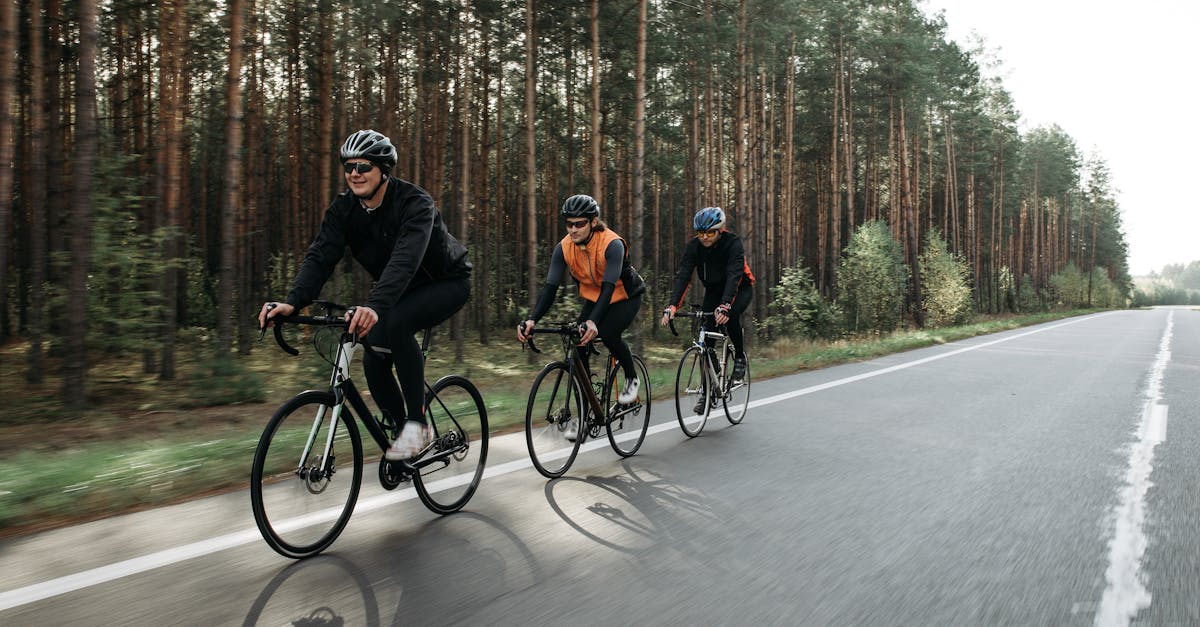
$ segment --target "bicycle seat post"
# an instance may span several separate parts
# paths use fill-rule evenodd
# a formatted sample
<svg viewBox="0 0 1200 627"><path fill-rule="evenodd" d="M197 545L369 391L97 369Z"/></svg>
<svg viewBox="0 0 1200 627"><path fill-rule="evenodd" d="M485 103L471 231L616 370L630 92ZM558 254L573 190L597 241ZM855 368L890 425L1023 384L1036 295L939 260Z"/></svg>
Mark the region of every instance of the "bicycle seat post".
<svg viewBox="0 0 1200 627"><path fill-rule="evenodd" d="M433 327L429 327L423 330L423 336L421 344L421 352L423 361L427 361L428 354L430 350L431 343L433 332Z"/></svg>

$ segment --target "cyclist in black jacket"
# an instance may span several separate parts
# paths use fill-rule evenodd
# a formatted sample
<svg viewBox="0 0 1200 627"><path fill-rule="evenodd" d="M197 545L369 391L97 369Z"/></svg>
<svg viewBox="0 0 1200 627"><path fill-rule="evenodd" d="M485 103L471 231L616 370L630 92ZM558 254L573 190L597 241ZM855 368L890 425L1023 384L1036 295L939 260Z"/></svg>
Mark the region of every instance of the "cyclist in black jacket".
<svg viewBox="0 0 1200 627"><path fill-rule="evenodd" d="M381 409L395 419L407 418L397 439L386 453L388 460L410 459L428 443L429 435L423 412L423 359L414 333L446 321L465 304L469 297L471 265L467 258L467 248L450 234L431 197L419 186L389 175L397 160L397 150L387 137L373 130L360 130L347 137L339 152L348 189L337 196L327 210L318 234L312 241L285 301L264 304L259 316L260 328L276 315L289 315L313 302L343 256L347 247L375 281L366 302L354 308L347 330L365 335L371 344L391 348L391 358L364 353L363 366L371 394ZM400 382L391 374L394 367Z"/></svg>
<svg viewBox="0 0 1200 627"><path fill-rule="evenodd" d="M694 269L705 289L702 307L703 311L715 311L715 322L727 325L728 335L735 348L735 358L732 377L737 380L745 376L746 366L743 331L739 320L751 302L754 277L746 260L741 238L725 229L726 216L720 207L707 207L697 212L692 222L697 236L687 244L675 278L670 303L664 310L661 323L666 326L683 303Z"/></svg>

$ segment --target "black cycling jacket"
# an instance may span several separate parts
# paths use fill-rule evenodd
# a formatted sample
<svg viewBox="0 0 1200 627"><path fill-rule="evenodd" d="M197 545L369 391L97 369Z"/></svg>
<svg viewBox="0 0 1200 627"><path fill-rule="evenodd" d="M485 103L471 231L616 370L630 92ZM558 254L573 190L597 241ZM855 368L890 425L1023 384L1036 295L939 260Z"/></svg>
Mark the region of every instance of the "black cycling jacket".
<svg viewBox="0 0 1200 627"><path fill-rule="evenodd" d="M718 290L722 295L719 303L733 305L733 301L743 283L753 284L754 279L745 260L744 246L740 237L729 231L722 231L712 247L706 248L695 238L688 242L675 277L669 305L681 308L694 270L706 290Z"/></svg>
<svg viewBox="0 0 1200 627"><path fill-rule="evenodd" d="M354 194L347 190L337 196L327 210L319 232L309 246L286 301L299 309L314 301L347 248L375 280L365 305L382 315L411 288L441 279L469 277L471 270L467 248L450 234L431 197L419 186L390 176L387 190L380 206L369 213Z"/></svg>

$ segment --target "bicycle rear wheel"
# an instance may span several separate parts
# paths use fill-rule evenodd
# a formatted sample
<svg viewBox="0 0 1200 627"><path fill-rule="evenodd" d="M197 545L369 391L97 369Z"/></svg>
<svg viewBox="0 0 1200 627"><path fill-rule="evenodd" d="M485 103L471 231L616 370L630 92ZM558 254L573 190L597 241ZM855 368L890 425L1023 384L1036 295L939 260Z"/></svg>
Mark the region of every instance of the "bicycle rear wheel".
<svg viewBox="0 0 1200 627"><path fill-rule="evenodd" d="M439 514L449 514L462 508L475 492L482 477L488 451L488 428L486 407L476 387L467 379L458 375L447 375L432 385L426 401L428 423L435 431L434 447L416 463L419 472L414 475L414 486L421 501L432 511Z"/></svg>
<svg viewBox="0 0 1200 627"><path fill-rule="evenodd" d="M633 456L643 443L649 427L651 404L651 390L648 372L643 360L634 354L634 368L640 383L637 399L627 405L618 404L616 400L625 383L625 378L619 363L614 363L607 376L602 405L607 408L606 429L610 445L617 454L623 457Z"/></svg>
<svg viewBox="0 0 1200 627"><path fill-rule="evenodd" d="M576 458L584 433L583 419L584 405L582 394L566 363L555 362L546 366L535 379L528 399L525 431L527 444L533 466L546 478L555 478L564 474ZM573 439L568 440L566 436L574 434Z"/></svg>
<svg viewBox="0 0 1200 627"><path fill-rule="evenodd" d="M748 408L751 378L748 355L746 361L746 371L743 379L737 380L732 379L735 356L735 351L731 342L727 341L723 352L724 372L725 379L724 384L725 394L722 400L725 416L731 424L739 424L743 419Z"/></svg>
<svg viewBox="0 0 1200 627"><path fill-rule="evenodd" d="M696 437L702 432L712 408L708 393L709 386L705 382L704 352L695 345L687 349L680 361L675 382L675 404L679 423L683 432L690 437Z"/></svg>
<svg viewBox="0 0 1200 627"><path fill-rule="evenodd" d="M619 364L614 363L605 379L604 398L601 403L609 412L604 426L608 434L608 443L612 444L612 449L625 458L637 452L646 440L646 433L650 428L650 375L641 357L634 355L634 369L642 385L637 391L637 398L628 405L619 405L616 399L626 382Z"/></svg>
<svg viewBox="0 0 1200 627"><path fill-rule="evenodd" d="M255 521L268 545L287 558L302 558L315 555L331 545L344 528L354 509L362 478L362 447L356 423L346 406L336 407L333 394L322 391L307 391L289 400L273 415L260 438L253 460L250 491ZM335 421L335 409L342 411Z"/></svg>

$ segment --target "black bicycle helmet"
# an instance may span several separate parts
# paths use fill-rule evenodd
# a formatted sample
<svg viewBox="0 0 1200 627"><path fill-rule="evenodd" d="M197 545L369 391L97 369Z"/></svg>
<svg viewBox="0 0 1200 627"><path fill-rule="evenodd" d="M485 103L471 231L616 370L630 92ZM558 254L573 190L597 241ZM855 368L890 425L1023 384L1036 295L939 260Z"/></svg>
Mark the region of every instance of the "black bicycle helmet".
<svg viewBox="0 0 1200 627"><path fill-rule="evenodd" d="M693 224L695 230L704 230L719 229L725 226L726 219L724 211L718 207L708 207L700 210L695 214Z"/></svg>
<svg viewBox="0 0 1200 627"><path fill-rule="evenodd" d="M390 170L397 162L397 149L385 135L373 130L359 130L350 135L345 141L340 150L340 155L342 162L356 158L364 158L374 163L386 171Z"/></svg>
<svg viewBox="0 0 1200 627"><path fill-rule="evenodd" d="M567 217L582 217L593 218L599 216L600 210L598 204L595 199L588 195L581 194L569 197L563 204L561 214Z"/></svg>

